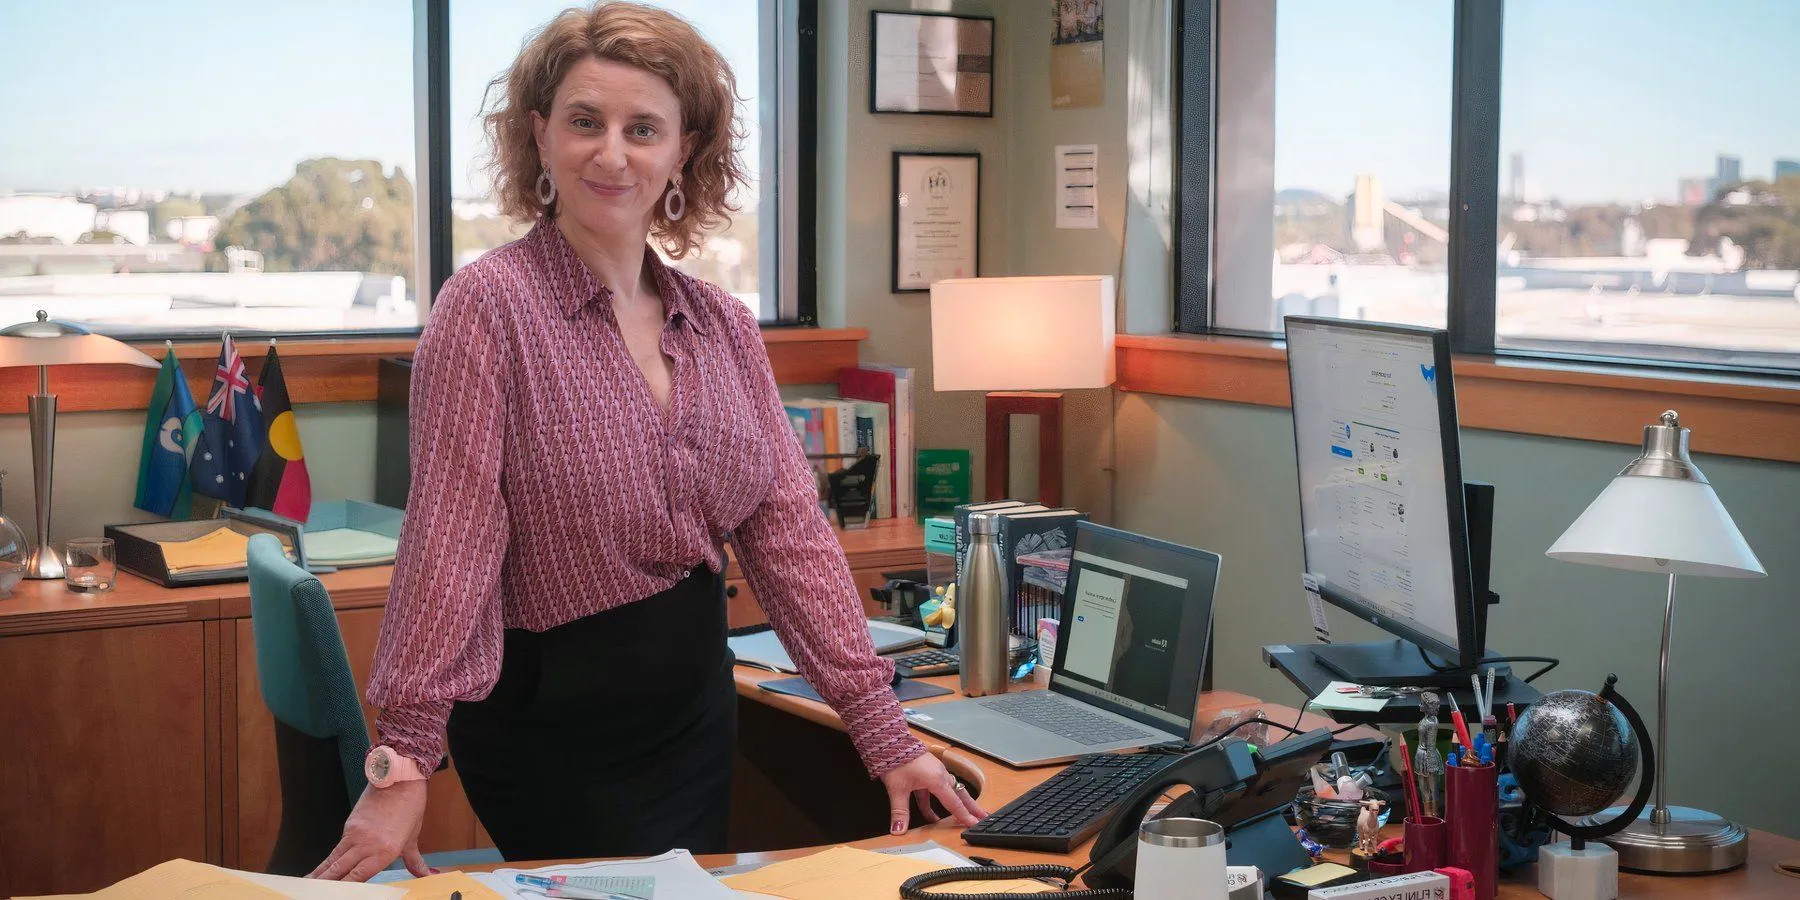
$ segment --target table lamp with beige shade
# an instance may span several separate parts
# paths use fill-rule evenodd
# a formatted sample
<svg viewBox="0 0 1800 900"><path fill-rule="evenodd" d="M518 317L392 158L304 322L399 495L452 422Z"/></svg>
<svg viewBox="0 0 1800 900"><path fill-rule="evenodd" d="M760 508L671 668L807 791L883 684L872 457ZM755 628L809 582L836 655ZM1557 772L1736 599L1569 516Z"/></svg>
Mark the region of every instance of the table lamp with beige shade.
<svg viewBox="0 0 1800 900"><path fill-rule="evenodd" d="M0 368L38 367L38 391L26 398L31 438L35 495L36 543L27 565L27 579L57 579L64 576L63 562L49 542L57 397L49 391L49 366L97 364L133 365L157 369L156 360L117 340L92 333L78 325L49 319L48 314L40 309L35 320L0 329Z"/></svg>
<svg viewBox="0 0 1800 900"><path fill-rule="evenodd" d="M1062 390L1105 388L1114 382L1115 293L1111 275L949 278L931 284L933 386L936 391L987 391L985 474L987 499L1002 499L1009 494L1010 416L1018 414L1039 416L1039 503L1055 508L1062 502Z"/></svg>

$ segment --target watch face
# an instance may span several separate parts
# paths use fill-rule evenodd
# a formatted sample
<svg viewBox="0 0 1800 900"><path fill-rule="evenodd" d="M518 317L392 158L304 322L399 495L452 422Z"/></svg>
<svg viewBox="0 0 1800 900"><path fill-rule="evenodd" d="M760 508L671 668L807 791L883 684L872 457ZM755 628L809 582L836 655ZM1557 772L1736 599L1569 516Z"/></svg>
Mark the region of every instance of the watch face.
<svg viewBox="0 0 1800 900"><path fill-rule="evenodd" d="M367 765L369 781L379 783L385 781L390 773L392 763L389 753L378 751L370 755Z"/></svg>

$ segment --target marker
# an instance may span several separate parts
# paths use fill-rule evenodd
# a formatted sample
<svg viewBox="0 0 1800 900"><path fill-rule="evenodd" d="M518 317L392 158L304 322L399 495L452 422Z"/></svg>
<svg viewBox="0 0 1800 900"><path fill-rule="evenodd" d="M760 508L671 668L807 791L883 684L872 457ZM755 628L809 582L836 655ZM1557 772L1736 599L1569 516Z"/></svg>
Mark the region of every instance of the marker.
<svg viewBox="0 0 1800 900"><path fill-rule="evenodd" d="M627 895L606 891L592 891L570 885L555 879L523 874L516 874L515 883L532 891L553 898L568 898L568 900L642 900L632 895Z"/></svg>

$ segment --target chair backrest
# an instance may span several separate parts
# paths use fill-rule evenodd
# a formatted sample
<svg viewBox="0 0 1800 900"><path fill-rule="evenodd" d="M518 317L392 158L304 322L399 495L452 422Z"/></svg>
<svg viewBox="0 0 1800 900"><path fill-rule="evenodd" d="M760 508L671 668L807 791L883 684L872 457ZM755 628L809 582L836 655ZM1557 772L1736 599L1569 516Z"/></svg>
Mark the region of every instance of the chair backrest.
<svg viewBox="0 0 1800 900"><path fill-rule="evenodd" d="M275 536L260 533L249 540L248 565L253 630L261 693L267 706L279 724L312 738L335 741L342 777L341 786L352 805L367 785L362 766L370 745L358 695L337 621L328 596L319 579L289 561ZM302 764L281 750L295 741L278 742L279 763L284 770ZM297 773L284 772L284 782Z"/></svg>

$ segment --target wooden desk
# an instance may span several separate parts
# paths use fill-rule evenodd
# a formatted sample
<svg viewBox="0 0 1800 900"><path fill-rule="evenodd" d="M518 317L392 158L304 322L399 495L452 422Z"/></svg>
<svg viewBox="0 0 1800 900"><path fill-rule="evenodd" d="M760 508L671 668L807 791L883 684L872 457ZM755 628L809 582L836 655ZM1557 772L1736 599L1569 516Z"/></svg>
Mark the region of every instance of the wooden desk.
<svg viewBox="0 0 1800 900"><path fill-rule="evenodd" d="M1733 872L1707 877L1657 877L1621 874L1620 898L1680 898L1686 900L1789 898L1800 896L1800 882L1773 871L1774 860L1800 857L1800 841L1753 830L1749 864ZM950 821L917 827L903 835L885 834L886 801L878 784L873 785L874 805L864 817L872 823L863 839L818 841L816 846L704 856L699 861L709 868L745 863L774 861L805 855L839 843L868 848L913 844L932 839L960 854L989 856L1004 864L1059 863L1078 867L1087 861L1091 840L1065 856L969 845L961 838L961 827ZM1057 766L1018 770L914 729L951 772L970 785L984 807L993 812L1057 772ZM830 782L835 754L827 749L825 756L805 759L790 768L803 776L777 786L776 805L752 810L734 809L734 837L744 823L767 828L785 828L793 806L806 806L809 793L834 809L871 802L865 798L830 793L822 782ZM741 716L787 719L770 725L791 728L797 723L841 732L842 723L824 704L758 689L759 682L785 676L740 667L736 674ZM1295 709L1263 703L1245 695L1220 691L1203 696L1201 712L1259 704L1275 721L1292 721ZM1501 898L1541 898L1532 875L1502 882ZM1308 714L1304 727L1336 726L1331 720ZM740 804L761 787L753 784L748 791L740 788L734 800ZM958 698L953 695L916 701L918 706ZM955 675L930 680L955 689ZM798 740L784 752L794 754L811 741ZM848 753L848 740L835 734L835 741ZM753 767L757 746L746 746ZM767 778L767 772L751 772L752 779Z"/></svg>
<svg viewBox="0 0 1800 900"><path fill-rule="evenodd" d="M0 605L0 896L90 891L176 857L256 870L266 862L278 827L281 808L272 723L260 697L245 582L170 590L123 573L117 590L101 596L69 593L60 581L24 581ZM371 567L324 574L359 689L366 685L392 569ZM866 589L882 583L881 572L924 567L923 530L912 521L882 520L839 535L866 606L875 611ZM433 778L421 848L426 852L489 846L452 770ZM761 612L734 560L726 570L729 616L733 627L763 620Z"/></svg>

